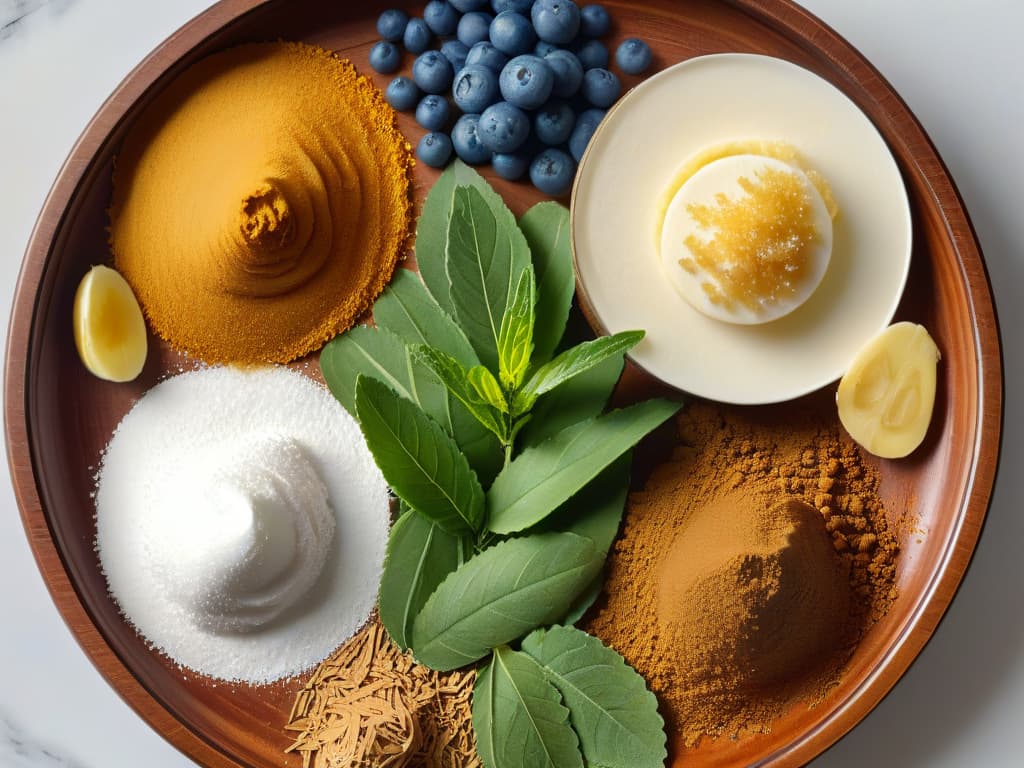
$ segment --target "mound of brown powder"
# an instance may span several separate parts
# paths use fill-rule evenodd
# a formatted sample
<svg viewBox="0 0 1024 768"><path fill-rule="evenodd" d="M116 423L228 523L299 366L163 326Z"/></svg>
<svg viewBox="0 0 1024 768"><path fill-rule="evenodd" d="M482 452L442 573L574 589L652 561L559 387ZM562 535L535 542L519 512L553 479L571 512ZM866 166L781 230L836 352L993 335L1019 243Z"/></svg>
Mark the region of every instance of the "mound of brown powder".
<svg viewBox="0 0 1024 768"><path fill-rule="evenodd" d="M605 599L587 627L617 650L644 676L660 700L677 751L704 738L770 731L773 720L797 701L817 702L836 682L858 639L890 606L895 596L895 560L899 547L878 495L879 477L834 422L816 418L811 408L743 409L698 402L690 405L677 419L682 444L669 461L654 470L643 490L630 496L624 532L610 560Z"/></svg>

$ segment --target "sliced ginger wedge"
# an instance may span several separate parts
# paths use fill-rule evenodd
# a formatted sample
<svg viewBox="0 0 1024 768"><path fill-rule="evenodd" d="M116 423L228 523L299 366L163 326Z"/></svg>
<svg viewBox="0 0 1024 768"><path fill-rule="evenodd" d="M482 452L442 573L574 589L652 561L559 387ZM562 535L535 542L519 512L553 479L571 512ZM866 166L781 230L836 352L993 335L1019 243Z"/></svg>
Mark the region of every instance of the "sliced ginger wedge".
<svg viewBox="0 0 1024 768"><path fill-rule="evenodd" d="M99 378L116 382L127 382L137 377L145 364L147 349L146 327L140 307L130 286L118 272L105 266L94 266L83 278L77 289L73 311L74 338L80 358L88 370Z"/></svg>
<svg viewBox="0 0 1024 768"><path fill-rule="evenodd" d="M935 397L937 364L940 354L936 344L923 326L901 321L889 327L865 345L858 353L838 387L837 402L840 421L853 439L872 454L885 458L902 458L921 445L930 423Z"/></svg>

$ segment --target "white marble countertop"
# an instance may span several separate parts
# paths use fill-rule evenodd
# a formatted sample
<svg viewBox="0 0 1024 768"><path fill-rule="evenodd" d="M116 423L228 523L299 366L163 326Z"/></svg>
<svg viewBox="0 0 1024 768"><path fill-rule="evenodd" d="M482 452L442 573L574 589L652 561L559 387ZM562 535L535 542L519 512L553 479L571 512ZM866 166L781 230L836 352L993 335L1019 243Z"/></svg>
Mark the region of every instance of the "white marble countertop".
<svg viewBox="0 0 1024 768"><path fill-rule="evenodd" d="M1004 336L1006 400L1002 469L984 535L965 583L935 637L895 690L863 723L814 764L823 768L850 766L1007 766L1024 764L1020 746L1021 714L1024 709L1024 612L1018 603L1024 588L1024 517L1018 505L1024 494L1024 413L1015 392L1024 388L1024 355L1019 328L1024 327L1024 228L1019 181L1024 171L1024 60L1021 53L1024 5L1014 0L803 0L803 4L855 44L896 88L929 132L957 183L976 227L993 283ZM174 29L208 5L207 0L0 0L0 314L7 317L22 254L38 211L67 152L95 110L129 70ZM162 740L119 699L87 661L51 603L27 545L8 480L0 483L0 577L3 599L0 628L0 767L40 766L181 768L192 763Z"/></svg>

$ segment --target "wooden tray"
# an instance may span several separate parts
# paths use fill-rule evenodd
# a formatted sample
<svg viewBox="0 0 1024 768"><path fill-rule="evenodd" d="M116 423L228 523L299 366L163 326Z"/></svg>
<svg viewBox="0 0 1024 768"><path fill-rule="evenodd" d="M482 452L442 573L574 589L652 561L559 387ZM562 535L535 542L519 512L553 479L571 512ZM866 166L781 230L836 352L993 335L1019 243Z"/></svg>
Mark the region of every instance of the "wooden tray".
<svg viewBox="0 0 1024 768"><path fill-rule="evenodd" d="M115 425L137 397L179 362L176 354L154 339L144 375L130 385L112 386L92 378L77 360L71 332L71 309L77 281L90 264L108 261L105 230L113 154L132 119L176 73L209 52L246 41L294 38L337 50L370 75L367 59L379 11L396 3L224 0L174 34L128 76L85 130L54 185L30 241L17 290L7 352L5 407L7 447L16 494L29 540L54 600L88 656L112 685L157 731L199 763L211 766L291 766L299 763L280 752L289 742L282 728L300 680L258 688L220 684L183 672L152 651L123 621L106 591L93 548L93 469ZM898 96L862 56L819 20L785 0L654 0L606 3L616 23L609 44L635 34L652 44L657 69L698 54L729 51L764 53L789 59L836 83L877 124L896 157L908 187L915 224L914 263L900 316L926 324L944 355L934 425L925 446L908 460L883 464L883 494L890 510L911 502L923 533L904 540L898 579L901 598L861 644L840 687L817 709L798 708L780 719L771 735L733 742L721 740L686 756L686 765L795 765L807 762L847 732L874 707L902 675L935 630L967 568L984 519L995 476L1001 430L1002 374L998 332L989 284L977 242L954 185L923 130ZM496 184L517 213L538 198L528 184ZM416 195L420 201L437 174L421 165L416 172ZM407 114L400 124L413 143L422 133ZM382 88L390 78L371 75Z"/></svg>

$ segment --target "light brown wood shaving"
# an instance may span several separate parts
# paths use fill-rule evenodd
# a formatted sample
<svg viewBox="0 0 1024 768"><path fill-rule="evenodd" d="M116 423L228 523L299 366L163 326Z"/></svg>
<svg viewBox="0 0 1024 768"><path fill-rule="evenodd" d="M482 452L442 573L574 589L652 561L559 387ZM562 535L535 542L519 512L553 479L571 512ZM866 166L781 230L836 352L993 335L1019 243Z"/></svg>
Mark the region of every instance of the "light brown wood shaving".
<svg viewBox="0 0 1024 768"><path fill-rule="evenodd" d="M476 752L471 720L471 696L475 678L475 671L439 673L416 663L393 643L376 617L319 666L296 697L286 730L299 734L286 751L301 754L303 768L481 768L482 764Z"/></svg>

